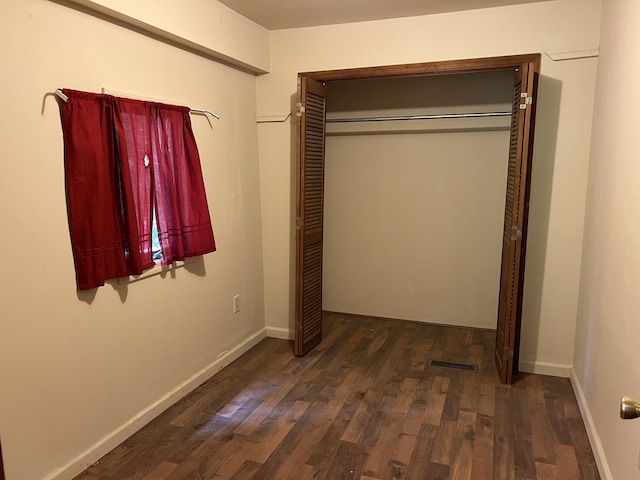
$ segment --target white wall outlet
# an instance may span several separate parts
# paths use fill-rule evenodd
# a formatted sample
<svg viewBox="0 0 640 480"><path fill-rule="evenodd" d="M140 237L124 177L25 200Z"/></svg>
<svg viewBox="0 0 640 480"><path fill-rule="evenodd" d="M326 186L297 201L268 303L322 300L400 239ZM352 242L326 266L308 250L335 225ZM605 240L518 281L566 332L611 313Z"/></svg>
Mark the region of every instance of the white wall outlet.
<svg viewBox="0 0 640 480"><path fill-rule="evenodd" d="M233 312L234 314L239 312L240 310L240 295L238 294L233 297Z"/></svg>

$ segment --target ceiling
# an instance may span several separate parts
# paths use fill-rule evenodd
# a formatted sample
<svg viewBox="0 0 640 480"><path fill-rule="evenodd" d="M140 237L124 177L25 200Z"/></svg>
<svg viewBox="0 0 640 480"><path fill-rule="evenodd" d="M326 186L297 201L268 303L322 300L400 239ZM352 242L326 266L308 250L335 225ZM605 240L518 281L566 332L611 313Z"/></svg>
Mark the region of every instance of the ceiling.
<svg viewBox="0 0 640 480"><path fill-rule="evenodd" d="M270 30L377 20L459 11L538 2L547 0L218 0L224 5Z"/></svg>

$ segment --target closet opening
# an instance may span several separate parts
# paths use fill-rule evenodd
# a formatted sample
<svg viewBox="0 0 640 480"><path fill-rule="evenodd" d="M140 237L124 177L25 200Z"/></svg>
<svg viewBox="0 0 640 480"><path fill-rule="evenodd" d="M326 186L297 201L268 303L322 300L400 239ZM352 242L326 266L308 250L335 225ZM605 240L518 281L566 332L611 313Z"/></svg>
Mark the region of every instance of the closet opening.
<svg viewBox="0 0 640 480"><path fill-rule="evenodd" d="M496 363L502 382L510 384L517 370L534 116L540 54L306 73L299 73L296 208L295 353L302 356L321 340L323 299L331 303L330 310L435 323L496 329ZM323 280L323 253L327 254Z"/></svg>

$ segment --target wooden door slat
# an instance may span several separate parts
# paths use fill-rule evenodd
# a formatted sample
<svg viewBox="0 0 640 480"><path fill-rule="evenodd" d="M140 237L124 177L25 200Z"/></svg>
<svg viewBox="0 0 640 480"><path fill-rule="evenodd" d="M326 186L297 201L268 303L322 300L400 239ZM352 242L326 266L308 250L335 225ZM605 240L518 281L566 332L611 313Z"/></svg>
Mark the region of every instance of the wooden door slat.
<svg viewBox="0 0 640 480"><path fill-rule="evenodd" d="M324 177L325 129L325 86L311 79L299 78L298 100L304 107L304 112L300 118L298 129L297 178L296 212L299 219L296 241L295 349L296 355L302 356L321 341L322 334L322 247Z"/></svg>
<svg viewBox="0 0 640 480"><path fill-rule="evenodd" d="M536 91L536 66L533 62L522 64L514 75L514 82L510 139L504 219L503 242L499 291L495 356L495 361L502 383L512 383L513 377L518 369L519 347L519 339L523 285L525 243L526 237L529 193L531 145L533 130L534 109L531 105L521 109L522 94L535 97Z"/></svg>

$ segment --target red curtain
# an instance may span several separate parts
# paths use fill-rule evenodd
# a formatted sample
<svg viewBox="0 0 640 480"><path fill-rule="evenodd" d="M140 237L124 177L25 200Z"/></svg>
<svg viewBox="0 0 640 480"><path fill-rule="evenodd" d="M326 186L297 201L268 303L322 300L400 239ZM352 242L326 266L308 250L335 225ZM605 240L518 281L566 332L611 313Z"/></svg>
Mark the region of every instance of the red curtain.
<svg viewBox="0 0 640 480"><path fill-rule="evenodd" d="M113 102L107 96L69 90L64 90L69 100L61 104L61 115L64 135L65 165L69 224L78 288L88 289L103 285L105 280L140 273L149 265L142 265L138 254L139 244L135 207L132 201L131 185L128 166L122 164L122 157L116 147L113 125Z"/></svg>
<svg viewBox="0 0 640 480"><path fill-rule="evenodd" d="M112 98L115 110L114 119L115 131L119 155L126 160L127 171L131 180L132 192L132 200L135 207L137 223L136 227L139 237L139 253L142 263L148 268L154 264L152 257L152 207L153 195L151 178L152 174L152 165L150 159L152 154L150 124L149 118L150 112L149 106L145 102Z"/></svg>
<svg viewBox="0 0 640 480"><path fill-rule="evenodd" d="M151 244L152 216L155 207L164 263L169 264L174 261L215 251L215 244L197 149L191 126L188 108L126 99L65 89L69 101L60 103L64 138L69 222L78 288L88 289L103 285L106 279L139 274L153 265Z"/></svg>
<svg viewBox="0 0 640 480"><path fill-rule="evenodd" d="M141 158L142 149L136 149L139 159L149 163L159 238L163 256L162 264L168 264L193 256L215 251L215 244L206 197L199 155L191 126L189 108L169 105L147 103L148 114L145 118L139 115L135 116L135 121L140 123L134 130L142 129L145 121L149 122L150 144L150 151L145 153L145 159ZM134 101L118 99L118 106L128 105Z"/></svg>

